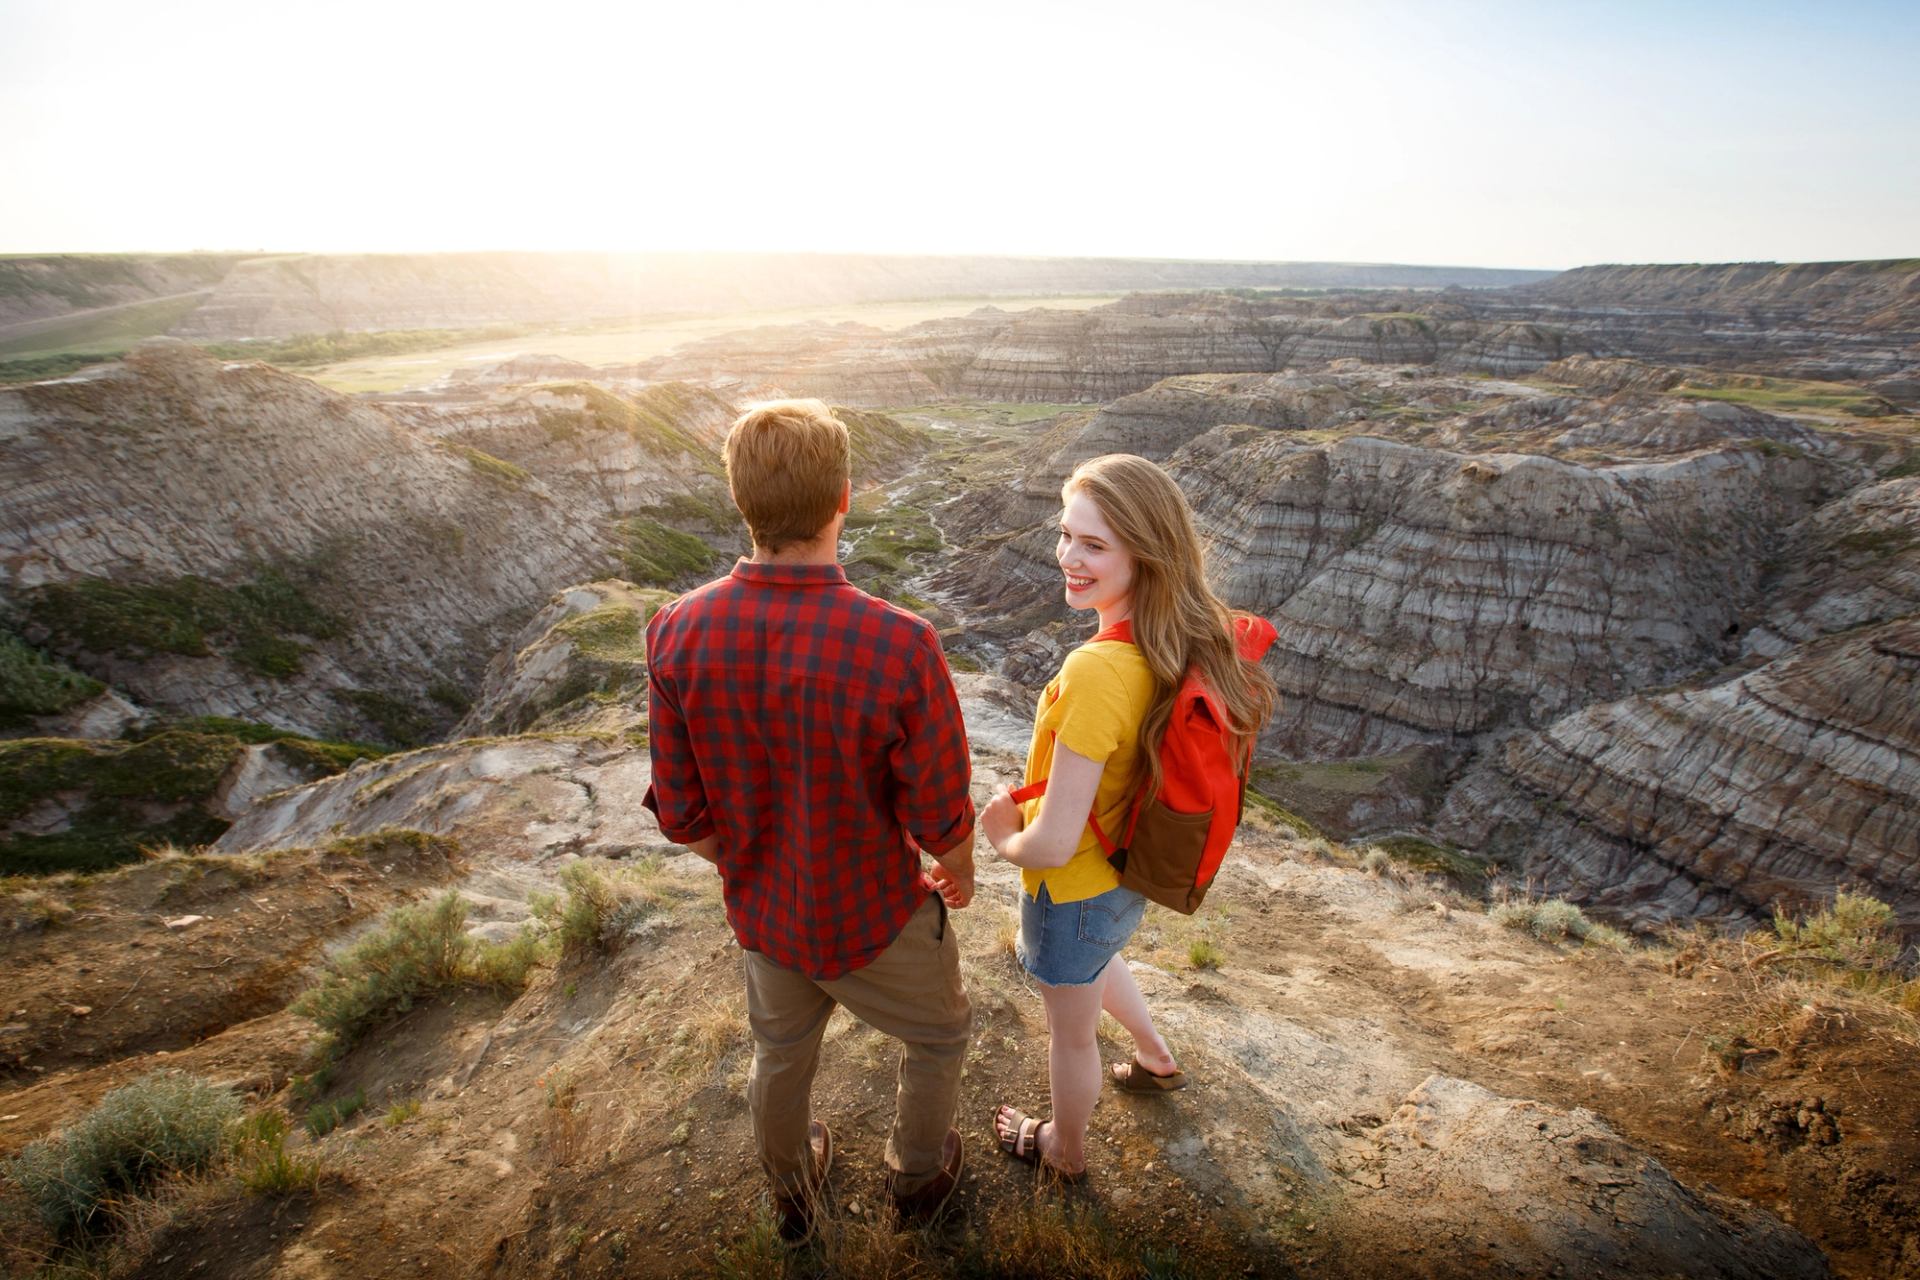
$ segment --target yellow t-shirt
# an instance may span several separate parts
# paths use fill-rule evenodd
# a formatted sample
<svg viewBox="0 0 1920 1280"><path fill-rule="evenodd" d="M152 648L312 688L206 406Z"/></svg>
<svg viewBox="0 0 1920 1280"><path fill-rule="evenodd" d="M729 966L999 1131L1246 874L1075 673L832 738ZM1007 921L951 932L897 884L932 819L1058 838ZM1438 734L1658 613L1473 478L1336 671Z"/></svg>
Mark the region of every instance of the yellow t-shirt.
<svg viewBox="0 0 1920 1280"><path fill-rule="evenodd" d="M1137 782L1134 769L1139 762L1138 731L1152 698L1155 677L1134 644L1111 640L1091 642L1072 651L1040 697L1025 776L1028 786L1050 776L1056 741L1087 759L1105 762L1092 813L1109 837L1118 839ZM1089 825L1071 859L1061 867L1044 870L1022 869L1022 882L1027 895L1036 896L1044 883L1054 903L1067 903L1088 899L1118 887L1119 879ZM1028 826L1036 820L1042 800L1031 800L1021 807Z"/></svg>

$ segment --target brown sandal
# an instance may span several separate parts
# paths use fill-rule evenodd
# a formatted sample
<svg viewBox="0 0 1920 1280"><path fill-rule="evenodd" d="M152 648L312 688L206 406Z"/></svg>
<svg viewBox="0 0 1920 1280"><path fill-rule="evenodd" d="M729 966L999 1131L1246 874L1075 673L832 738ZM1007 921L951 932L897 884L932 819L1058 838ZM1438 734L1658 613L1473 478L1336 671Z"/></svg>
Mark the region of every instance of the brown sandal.
<svg viewBox="0 0 1920 1280"><path fill-rule="evenodd" d="M1044 1177L1056 1179L1062 1184L1072 1186L1085 1182L1086 1171L1069 1172L1059 1169L1045 1160L1039 1148L1038 1133L1047 1122L1031 1116L1008 1104L1000 1104L993 1115L993 1127L1000 1149L1011 1158L1032 1166ZM1004 1115L1011 1123L1011 1128L1003 1132L997 1122Z"/></svg>
<svg viewBox="0 0 1920 1280"><path fill-rule="evenodd" d="M1127 1092L1144 1093L1170 1092L1185 1089L1188 1083L1184 1071L1178 1070L1165 1074L1154 1073L1136 1059L1115 1065L1110 1069L1117 1088Z"/></svg>

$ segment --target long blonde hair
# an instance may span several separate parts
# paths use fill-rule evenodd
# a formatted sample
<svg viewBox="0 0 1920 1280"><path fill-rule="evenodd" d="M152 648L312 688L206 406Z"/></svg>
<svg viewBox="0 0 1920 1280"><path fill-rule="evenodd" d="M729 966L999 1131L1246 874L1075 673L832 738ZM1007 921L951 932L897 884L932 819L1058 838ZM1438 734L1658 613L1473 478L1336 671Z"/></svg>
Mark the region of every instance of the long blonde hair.
<svg viewBox="0 0 1920 1280"><path fill-rule="evenodd" d="M1200 543L1186 498L1165 471L1147 459L1128 454L1108 454L1080 464L1062 487L1063 502L1079 491L1091 499L1134 562L1130 619L1134 642L1155 677L1155 695L1139 728L1139 744L1155 791L1161 783L1159 747L1170 720L1175 694L1187 670L1195 667L1224 703L1231 722L1226 727L1237 755L1245 750L1271 715L1276 699L1275 681L1257 664L1242 660L1235 645L1234 612L1213 593L1206 580Z"/></svg>

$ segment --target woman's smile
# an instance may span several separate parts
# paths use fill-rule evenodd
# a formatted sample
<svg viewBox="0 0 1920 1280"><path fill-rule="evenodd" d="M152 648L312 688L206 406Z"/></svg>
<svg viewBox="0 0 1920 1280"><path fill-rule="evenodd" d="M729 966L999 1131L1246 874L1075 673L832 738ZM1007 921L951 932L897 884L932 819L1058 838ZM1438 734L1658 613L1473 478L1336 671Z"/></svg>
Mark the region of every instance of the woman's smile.
<svg viewBox="0 0 1920 1280"><path fill-rule="evenodd" d="M1097 610L1104 627L1128 615L1135 560L1112 531L1101 511L1088 495L1077 491L1068 498L1060 518L1056 560L1063 572L1066 603L1070 608Z"/></svg>

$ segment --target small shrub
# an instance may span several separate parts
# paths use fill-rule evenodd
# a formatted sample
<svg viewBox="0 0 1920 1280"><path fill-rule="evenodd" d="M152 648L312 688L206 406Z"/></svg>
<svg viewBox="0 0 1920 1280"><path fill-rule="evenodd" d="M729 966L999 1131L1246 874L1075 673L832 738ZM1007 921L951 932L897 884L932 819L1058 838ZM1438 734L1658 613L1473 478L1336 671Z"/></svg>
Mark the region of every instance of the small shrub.
<svg viewBox="0 0 1920 1280"><path fill-rule="evenodd" d="M403 1126L418 1115L421 1105L417 1098L392 1104L382 1118L383 1126L389 1129L395 1129Z"/></svg>
<svg viewBox="0 0 1920 1280"><path fill-rule="evenodd" d="M366 1101L365 1089L357 1088L350 1093L338 1099L317 1104L310 1108L305 1119L305 1125L310 1135L316 1138L324 1136L351 1118L364 1108Z"/></svg>
<svg viewBox="0 0 1920 1280"><path fill-rule="evenodd" d="M1191 942L1188 949L1188 962L1191 967L1200 970L1218 970L1224 961L1224 956L1220 949L1209 939L1201 938Z"/></svg>
<svg viewBox="0 0 1920 1280"><path fill-rule="evenodd" d="M198 1172L211 1168L226 1148L228 1131L240 1115L240 1105L231 1093L180 1072L154 1072L107 1094L94 1108L53 1138L30 1144L4 1166L7 1176L24 1194L42 1223L63 1238L94 1233L104 1224L103 1208L116 1196L142 1194L168 1174Z"/></svg>
<svg viewBox="0 0 1920 1280"><path fill-rule="evenodd" d="M395 908L369 931L328 957L319 981L294 1000L290 1011L313 1020L328 1034L330 1050L337 1053L349 1047L382 1018L408 1008L422 996L447 987L472 984L515 989L524 986L530 969L542 958L539 940L529 929L505 943L488 943L470 937L465 931L467 906L457 893L451 891L428 903Z"/></svg>
<svg viewBox="0 0 1920 1280"><path fill-rule="evenodd" d="M321 981L300 996L290 1009L317 1022L339 1045L351 1044L369 1027L389 1013L406 1010L419 995L460 982L472 943L465 935L466 903L451 891L429 904L400 907L389 913L376 928L328 959Z"/></svg>
<svg viewBox="0 0 1920 1280"><path fill-rule="evenodd" d="M1773 929L1783 948L1795 954L1818 959L1846 968L1891 969L1900 954L1900 945L1891 933L1894 916L1892 906L1868 895L1839 889L1832 904L1803 918L1793 918L1777 907Z"/></svg>
<svg viewBox="0 0 1920 1280"><path fill-rule="evenodd" d="M1490 918L1505 927L1524 931L1545 942L1570 940L1622 949L1632 945L1629 936L1617 930L1589 919L1577 905L1558 898L1540 900L1519 898L1496 903L1489 911Z"/></svg>
<svg viewBox="0 0 1920 1280"><path fill-rule="evenodd" d="M564 896L536 895L529 900L536 916L553 932L566 956L613 950L632 927L650 916L663 904L664 896L655 883L665 864L660 858L644 858L624 873L609 874L581 860L562 867L558 877Z"/></svg>
<svg viewBox="0 0 1920 1280"><path fill-rule="evenodd" d="M264 1109L248 1117L238 1125L234 1136L233 1150L242 1184L250 1193L273 1196L286 1195L317 1188L322 1171L319 1160L292 1156L284 1148L290 1125L285 1114L276 1107Z"/></svg>

